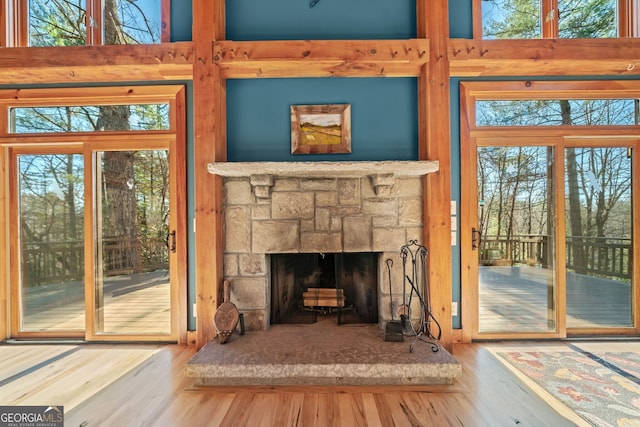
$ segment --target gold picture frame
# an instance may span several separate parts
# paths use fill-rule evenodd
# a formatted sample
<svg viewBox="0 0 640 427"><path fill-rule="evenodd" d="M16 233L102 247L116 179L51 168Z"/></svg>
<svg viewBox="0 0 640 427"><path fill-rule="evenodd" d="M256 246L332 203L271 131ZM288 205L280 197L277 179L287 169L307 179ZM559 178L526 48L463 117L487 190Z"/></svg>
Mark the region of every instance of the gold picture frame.
<svg viewBox="0 0 640 427"><path fill-rule="evenodd" d="M291 122L291 154L330 154L351 153L350 104L325 104L323 105L294 105L290 106Z"/></svg>

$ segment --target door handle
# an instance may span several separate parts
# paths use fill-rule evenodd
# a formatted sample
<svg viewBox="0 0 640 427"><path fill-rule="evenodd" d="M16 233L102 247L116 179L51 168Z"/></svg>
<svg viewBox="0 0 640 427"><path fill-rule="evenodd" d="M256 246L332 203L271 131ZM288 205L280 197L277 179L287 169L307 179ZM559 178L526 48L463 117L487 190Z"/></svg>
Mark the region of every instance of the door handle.
<svg viewBox="0 0 640 427"><path fill-rule="evenodd" d="M176 232L174 229L170 234L169 232L170 240L171 240L170 247L170 251L174 253L176 252Z"/></svg>
<svg viewBox="0 0 640 427"><path fill-rule="evenodd" d="M474 228L472 228L472 250L476 250L479 248L481 241L481 233L478 229Z"/></svg>

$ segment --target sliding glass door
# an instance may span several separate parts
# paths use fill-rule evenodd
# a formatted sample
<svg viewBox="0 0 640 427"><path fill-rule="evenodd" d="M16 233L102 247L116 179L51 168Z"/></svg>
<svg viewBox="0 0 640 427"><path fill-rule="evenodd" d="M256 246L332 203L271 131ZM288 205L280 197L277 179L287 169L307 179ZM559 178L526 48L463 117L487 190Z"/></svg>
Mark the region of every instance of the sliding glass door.
<svg viewBox="0 0 640 427"><path fill-rule="evenodd" d="M16 325L21 331L69 335L82 335L85 328L84 247L84 163L82 154L69 152L20 154L15 157L16 175L16 190L14 194L15 221L18 238L13 241L12 255L14 259L15 271L19 272L19 283L14 304L20 315Z"/></svg>
<svg viewBox="0 0 640 427"><path fill-rule="evenodd" d="M474 300L476 321L473 331L474 338L545 338L590 335L621 335L637 333L637 320L634 252L636 227L634 189L637 185L633 166L636 155L633 145L623 139L581 138L539 138L540 145L527 145L525 137L511 145L493 145L494 138L477 139L471 157L473 172L467 180L465 200L469 203L469 239L462 248L464 263L469 266L476 296Z"/></svg>
<svg viewBox="0 0 640 427"><path fill-rule="evenodd" d="M610 328L633 328L634 303L633 280L633 245L632 149L628 147L604 146L589 147L571 147L565 149L565 254L567 306L567 328L579 330L594 330Z"/></svg>
<svg viewBox="0 0 640 427"><path fill-rule="evenodd" d="M539 333L544 334L556 332L557 305L557 283L554 265L555 219L555 197L553 173L554 148L542 146L485 146L477 148L477 226L473 230L473 250L477 258L478 308L478 333Z"/></svg>
<svg viewBox="0 0 640 427"><path fill-rule="evenodd" d="M12 273L12 308L12 329L16 337L82 338L89 340L156 340L176 341L178 337L178 290L176 285L177 239L174 174L170 173L172 165L169 139L164 138L154 143L141 142L138 149L131 149L135 144L112 141L86 143L40 149L36 147L12 148L11 214L12 218Z"/></svg>
<svg viewBox="0 0 640 427"><path fill-rule="evenodd" d="M169 150L138 150L134 151L98 151L94 153L96 173L94 179L95 196L94 293L94 334L168 335L172 331L170 271L170 253L176 251L175 230L171 228L170 213L170 201Z"/></svg>

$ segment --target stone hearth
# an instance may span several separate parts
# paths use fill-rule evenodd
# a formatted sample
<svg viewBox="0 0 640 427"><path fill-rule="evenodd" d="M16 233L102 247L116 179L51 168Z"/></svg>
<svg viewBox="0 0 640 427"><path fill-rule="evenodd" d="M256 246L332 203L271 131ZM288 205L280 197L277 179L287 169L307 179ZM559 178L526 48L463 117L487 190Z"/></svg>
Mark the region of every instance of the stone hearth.
<svg viewBox="0 0 640 427"><path fill-rule="evenodd" d="M376 325L337 325L333 318L320 318L317 323L306 325L274 325L266 331L251 331L241 336L235 333L224 346L214 340L203 347L186 365L186 375L194 379L195 384L200 386L285 385L416 385L450 384L463 373L461 366L443 347L436 352L432 352L430 344L420 341L415 343L413 352L408 351L413 337L406 336L404 342L384 342L384 332Z"/></svg>

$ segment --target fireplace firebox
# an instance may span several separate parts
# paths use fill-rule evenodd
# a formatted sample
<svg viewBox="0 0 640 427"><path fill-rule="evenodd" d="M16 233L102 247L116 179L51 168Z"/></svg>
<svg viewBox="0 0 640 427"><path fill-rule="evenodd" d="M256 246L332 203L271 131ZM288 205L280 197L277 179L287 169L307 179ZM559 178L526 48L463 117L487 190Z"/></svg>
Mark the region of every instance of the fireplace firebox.
<svg viewBox="0 0 640 427"><path fill-rule="evenodd" d="M319 316L333 316L338 324L379 323L378 306L378 277L380 253L370 252L358 252L356 253L317 253L271 254L271 307L270 324L311 323Z"/></svg>

